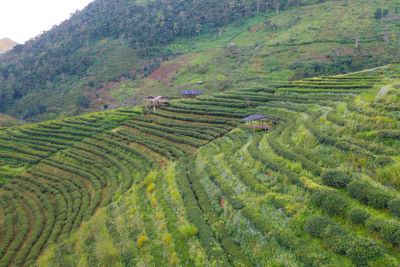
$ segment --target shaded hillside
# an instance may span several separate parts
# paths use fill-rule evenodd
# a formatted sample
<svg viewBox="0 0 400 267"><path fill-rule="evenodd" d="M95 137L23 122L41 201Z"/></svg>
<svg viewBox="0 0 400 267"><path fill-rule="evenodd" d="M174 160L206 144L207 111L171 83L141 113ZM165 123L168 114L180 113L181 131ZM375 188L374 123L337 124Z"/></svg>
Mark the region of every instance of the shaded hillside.
<svg viewBox="0 0 400 267"><path fill-rule="evenodd" d="M145 57L148 65L157 57L171 55L169 51L159 50L177 36L188 37L198 35L203 32L215 32L218 28L244 17L251 17L255 11L263 11L272 7L268 1L242 0L236 1L234 5L227 1L183 1L177 0L165 2L161 1L149 1L145 2L121 0L114 1L96 0L82 11L75 14L68 20L23 45L17 47L2 59L0 69L2 83L0 83L0 111L7 111L11 113L22 104L20 100L29 101L34 107L24 114L17 114L25 119L47 111L47 104L37 104L39 98L53 97L55 91L59 94L69 94L77 102L64 104L75 106L80 103L78 97L82 95L81 88L75 83L81 78L90 75L86 70L96 62L96 50L93 51L99 40L106 38L119 39L128 44L130 48L134 50L134 56L138 58Z"/></svg>
<svg viewBox="0 0 400 267"><path fill-rule="evenodd" d="M75 265L135 266L152 265L213 266L292 265L397 266L400 260L398 251L399 241L392 236L400 230L398 168L399 144L399 91L400 65L389 66L346 76L327 76L266 86L262 84L193 99L177 99L154 112L141 113L141 109L120 109L11 128L0 132L1 178L0 209L3 215L0 248L0 265L31 265L42 252L38 265ZM279 123L267 133L249 131L240 119L256 112L278 119Z"/></svg>
<svg viewBox="0 0 400 267"><path fill-rule="evenodd" d="M4 39L0 39L0 54L4 53L10 50L16 45L19 44L15 42L8 38L2 38Z"/></svg>
<svg viewBox="0 0 400 267"><path fill-rule="evenodd" d="M197 81L204 81L202 88L205 92L221 91L243 84L250 84L253 79L276 80L290 80L325 74L343 73L390 62L397 53L399 24L397 1L266 1L240 0L229 6L227 1L185 1L185 6L176 0L167 2L151 1L145 5L141 2L129 1L99 1L93 3L64 23L23 46L18 46L2 60L0 70L2 74L0 86L1 97L0 110L15 117L31 120L41 120L103 109L116 104L131 105L138 102L143 96L155 93L176 96L181 87L199 87ZM375 17L377 9L381 9L381 17Z"/></svg>

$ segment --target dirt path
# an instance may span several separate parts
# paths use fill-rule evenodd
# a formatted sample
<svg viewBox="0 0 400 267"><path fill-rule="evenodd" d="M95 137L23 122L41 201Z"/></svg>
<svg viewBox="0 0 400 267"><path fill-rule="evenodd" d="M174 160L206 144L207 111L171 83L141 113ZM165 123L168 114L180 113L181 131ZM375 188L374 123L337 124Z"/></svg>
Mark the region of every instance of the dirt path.
<svg viewBox="0 0 400 267"><path fill-rule="evenodd" d="M374 68L363 70L355 72L353 72L345 74L339 75L342 76L347 76L355 74L367 72L372 71L379 69L383 69L388 67L390 65L385 65L383 66L382 66Z"/></svg>

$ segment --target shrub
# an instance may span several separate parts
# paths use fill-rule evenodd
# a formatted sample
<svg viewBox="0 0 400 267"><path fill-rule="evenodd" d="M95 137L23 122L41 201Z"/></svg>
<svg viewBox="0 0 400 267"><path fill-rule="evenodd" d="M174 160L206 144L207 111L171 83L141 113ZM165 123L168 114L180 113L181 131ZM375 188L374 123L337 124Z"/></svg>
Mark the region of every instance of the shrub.
<svg viewBox="0 0 400 267"><path fill-rule="evenodd" d="M137 240L137 245L140 249L141 248L146 244L149 242L149 238L145 235L143 234L139 236Z"/></svg>
<svg viewBox="0 0 400 267"><path fill-rule="evenodd" d="M312 198L316 204L324 210L330 216L342 214L347 207L348 205L348 201L341 196L340 196L338 192L331 190L318 190L313 194Z"/></svg>
<svg viewBox="0 0 400 267"><path fill-rule="evenodd" d="M390 211L391 211L394 216L400 217L400 199L394 199L388 202L388 207Z"/></svg>
<svg viewBox="0 0 400 267"><path fill-rule="evenodd" d="M394 163L394 161L391 157L385 156L380 156L382 157L378 157L375 161L375 165L382 166L384 166L389 165Z"/></svg>
<svg viewBox="0 0 400 267"><path fill-rule="evenodd" d="M364 223L370 216L370 214L364 210L359 208L353 208L348 212L348 216L351 222L354 223Z"/></svg>
<svg viewBox="0 0 400 267"><path fill-rule="evenodd" d="M156 184L152 183L147 187L147 191L150 193L154 190L155 186L155 185Z"/></svg>
<svg viewBox="0 0 400 267"><path fill-rule="evenodd" d="M391 221L385 221L385 223L382 228L380 232L383 238L390 242L391 243L396 246L400 245L400 224L399 222L394 220L389 220Z"/></svg>
<svg viewBox="0 0 400 267"><path fill-rule="evenodd" d="M305 266L325 266L327 261L327 257L326 254L321 251L316 250L310 247L302 247L295 252L296 256L304 265Z"/></svg>
<svg viewBox="0 0 400 267"><path fill-rule="evenodd" d="M380 256L383 252L382 248L378 243L373 240L365 238L359 237L355 237L352 242L351 242L349 247L346 252L347 256L351 258L353 262L356 266L367 266L369 261L375 259Z"/></svg>
<svg viewBox="0 0 400 267"><path fill-rule="evenodd" d="M278 243L278 244L287 249L297 249L300 245L300 239L294 235L294 234L287 230L282 229L277 231L273 233L273 235L276 240Z"/></svg>
<svg viewBox="0 0 400 267"><path fill-rule="evenodd" d="M384 208L386 208L388 204L388 203L391 199L391 197L385 191L375 188L373 189L367 191L369 191L367 195L368 204L377 209Z"/></svg>
<svg viewBox="0 0 400 267"><path fill-rule="evenodd" d="M331 170L327 170L323 171L322 175L321 175L323 183L326 185L331 186L337 188L343 188L351 181L351 177L344 172L340 170L329 169Z"/></svg>
<svg viewBox="0 0 400 267"><path fill-rule="evenodd" d="M323 216L318 215L314 215L307 221L304 227L305 231L309 234L314 237L321 237L324 232L329 225L333 224L333 223L330 219Z"/></svg>
<svg viewBox="0 0 400 267"><path fill-rule="evenodd" d="M369 183L362 181L353 181L347 185L347 188L349 192L352 197L357 199L361 202L365 204L368 202L367 196L370 188L371 187Z"/></svg>
<svg viewBox="0 0 400 267"><path fill-rule="evenodd" d="M323 206L323 210L329 214L330 215L335 215L342 214L348 205L348 204L347 200L342 197L337 193L335 192L336 193L332 193L328 194L328 195L324 201Z"/></svg>
<svg viewBox="0 0 400 267"><path fill-rule="evenodd" d="M330 190L322 189L318 190L317 190L312 194L311 198L316 205L318 206L322 206L323 204L323 202Z"/></svg>
<svg viewBox="0 0 400 267"><path fill-rule="evenodd" d="M368 230L373 231L379 232L384 228L386 224L386 220L381 218L375 217L370 217L365 221L365 225Z"/></svg>
<svg viewBox="0 0 400 267"><path fill-rule="evenodd" d="M193 236L197 234L197 230L198 231L196 227L190 224L186 224L182 226L179 229L183 236L187 239L188 239Z"/></svg>
<svg viewBox="0 0 400 267"><path fill-rule="evenodd" d="M324 233L323 232L322 237L329 247L336 253L341 254L345 254L353 238L352 236L347 233L344 229L338 226L334 225L329 225L326 229Z"/></svg>

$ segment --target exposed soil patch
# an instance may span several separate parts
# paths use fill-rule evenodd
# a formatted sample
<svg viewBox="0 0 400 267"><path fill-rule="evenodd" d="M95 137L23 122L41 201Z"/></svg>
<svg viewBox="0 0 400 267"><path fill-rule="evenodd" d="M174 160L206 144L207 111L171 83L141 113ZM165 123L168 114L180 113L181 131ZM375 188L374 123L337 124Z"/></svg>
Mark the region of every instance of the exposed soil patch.
<svg viewBox="0 0 400 267"><path fill-rule="evenodd" d="M148 77L150 79L159 81L167 83L171 83L171 79L170 79L174 73L184 65L188 63L194 59L194 57L190 56L189 57L185 56L186 57L181 57L178 59L172 61L174 62L167 62L154 70Z"/></svg>
<svg viewBox="0 0 400 267"><path fill-rule="evenodd" d="M258 29L261 27L257 25L252 27L249 29L250 32L254 32L258 30Z"/></svg>
<svg viewBox="0 0 400 267"><path fill-rule="evenodd" d="M170 64L161 66L154 70L148 77L149 78L155 80L164 81L162 82L167 82L167 81L171 74L172 74L182 66L182 64L176 63L172 64Z"/></svg>
<svg viewBox="0 0 400 267"><path fill-rule="evenodd" d="M252 64L252 66L257 68L259 71L261 67L261 63L257 62L256 62Z"/></svg>
<svg viewBox="0 0 400 267"><path fill-rule="evenodd" d="M374 48L369 50L368 52L373 53L371 54L378 55L384 53L385 49L383 46L379 46Z"/></svg>

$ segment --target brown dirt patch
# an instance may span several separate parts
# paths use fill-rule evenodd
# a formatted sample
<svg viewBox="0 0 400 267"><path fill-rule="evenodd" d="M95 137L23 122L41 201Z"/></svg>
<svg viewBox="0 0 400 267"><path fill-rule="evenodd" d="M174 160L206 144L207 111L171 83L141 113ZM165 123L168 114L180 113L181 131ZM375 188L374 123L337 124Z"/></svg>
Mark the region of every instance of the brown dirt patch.
<svg viewBox="0 0 400 267"><path fill-rule="evenodd" d="M344 55L350 54L352 55L356 55L357 53L353 47L342 47L337 50L339 54Z"/></svg>
<svg viewBox="0 0 400 267"><path fill-rule="evenodd" d="M376 47L369 49L368 53L369 52L373 54L376 55L382 54L385 50L386 49L382 46L377 46L379 47Z"/></svg>
<svg viewBox="0 0 400 267"><path fill-rule="evenodd" d="M258 30L260 27L257 25L252 27L248 30L251 32L254 32Z"/></svg>
<svg viewBox="0 0 400 267"><path fill-rule="evenodd" d="M184 65L188 63L193 60L196 56L195 57L191 56L187 57L188 56L183 56L171 62L167 62L163 64L152 72L148 77L150 79L168 83L172 83L170 79L173 74Z"/></svg>
<svg viewBox="0 0 400 267"><path fill-rule="evenodd" d="M259 71L261 67L261 63L257 62L256 62L252 64L252 66L257 68Z"/></svg>
<svg viewBox="0 0 400 267"><path fill-rule="evenodd" d="M155 80L166 82L167 82L168 78L179 69L182 65L183 64L176 63L174 64L170 64L161 66L154 70L148 77L149 78Z"/></svg>

